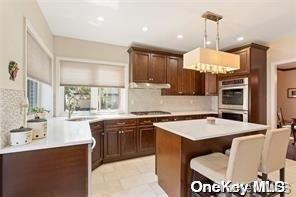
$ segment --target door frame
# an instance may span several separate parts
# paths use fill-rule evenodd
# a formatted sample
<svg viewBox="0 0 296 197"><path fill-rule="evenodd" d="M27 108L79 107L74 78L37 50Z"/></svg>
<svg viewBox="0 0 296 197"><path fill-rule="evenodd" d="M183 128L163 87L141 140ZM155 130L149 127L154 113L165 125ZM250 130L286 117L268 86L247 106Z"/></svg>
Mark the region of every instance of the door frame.
<svg viewBox="0 0 296 197"><path fill-rule="evenodd" d="M269 104L268 109L270 106L270 112L267 113L270 113L270 124L271 128L277 128L277 82L277 66L283 64L289 63L292 62L296 62L296 58L292 58L292 59L283 60L283 61L272 62L271 64L270 73L270 77L271 93L270 97L267 97L267 104ZM267 115L268 117L268 114Z"/></svg>

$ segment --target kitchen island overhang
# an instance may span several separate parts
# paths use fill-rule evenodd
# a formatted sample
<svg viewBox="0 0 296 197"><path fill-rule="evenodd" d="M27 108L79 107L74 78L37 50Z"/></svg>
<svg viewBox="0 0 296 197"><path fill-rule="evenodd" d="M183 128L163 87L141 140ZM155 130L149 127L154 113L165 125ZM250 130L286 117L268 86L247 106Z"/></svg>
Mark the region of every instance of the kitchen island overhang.
<svg viewBox="0 0 296 197"><path fill-rule="evenodd" d="M192 120L175 122L157 123L153 124L156 128L156 173L158 176L158 183L170 197L183 197L190 196L190 183L191 179L190 160L195 157L215 152L223 152L231 146L232 140L237 137L262 133L264 134L269 127L264 125L227 120L217 118L215 124L209 124L206 119L198 120Z"/></svg>

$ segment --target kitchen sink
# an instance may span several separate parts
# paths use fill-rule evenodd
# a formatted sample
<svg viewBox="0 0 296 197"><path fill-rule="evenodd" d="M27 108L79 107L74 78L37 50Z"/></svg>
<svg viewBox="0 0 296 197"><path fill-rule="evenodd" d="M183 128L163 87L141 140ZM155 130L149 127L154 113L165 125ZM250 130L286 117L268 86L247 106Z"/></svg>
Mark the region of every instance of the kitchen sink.
<svg viewBox="0 0 296 197"><path fill-rule="evenodd" d="M96 119L96 117L76 117L78 118L72 118L66 120L68 121L84 121Z"/></svg>

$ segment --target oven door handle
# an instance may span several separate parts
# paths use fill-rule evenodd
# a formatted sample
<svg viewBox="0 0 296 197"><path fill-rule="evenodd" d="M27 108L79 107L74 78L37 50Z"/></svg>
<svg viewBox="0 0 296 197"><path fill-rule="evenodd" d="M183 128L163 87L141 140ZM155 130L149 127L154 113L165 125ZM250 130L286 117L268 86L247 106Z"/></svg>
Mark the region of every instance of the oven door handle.
<svg viewBox="0 0 296 197"><path fill-rule="evenodd" d="M234 86L228 87L222 87L219 89L224 90L228 90L237 89L241 89L248 88L248 86L246 85L241 85L243 86L238 86L232 87Z"/></svg>

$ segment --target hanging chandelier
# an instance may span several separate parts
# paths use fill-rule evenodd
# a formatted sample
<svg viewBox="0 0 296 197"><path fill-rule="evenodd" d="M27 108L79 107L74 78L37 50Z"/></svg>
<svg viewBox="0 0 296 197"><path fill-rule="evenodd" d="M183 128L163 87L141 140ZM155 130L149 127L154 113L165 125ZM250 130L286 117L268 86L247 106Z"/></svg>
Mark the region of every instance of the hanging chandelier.
<svg viewBox="0 0 296 197"><path fill-rule="evenodd" d="M219 51L219 40L220 42L219 33L219 22L223 17L220 15L208 11L201 16L204 18L204 44L203 48L197 48L189 52L184 54L183 59L184 59L183 68L188 69L196 70L202 72L206 72L214 74L225 74L229 72L240 69L240 56L235 54ZM206 48L207 38L207 20L214 21L217 25L216 46L216 50L212 49Z"/></svg>

